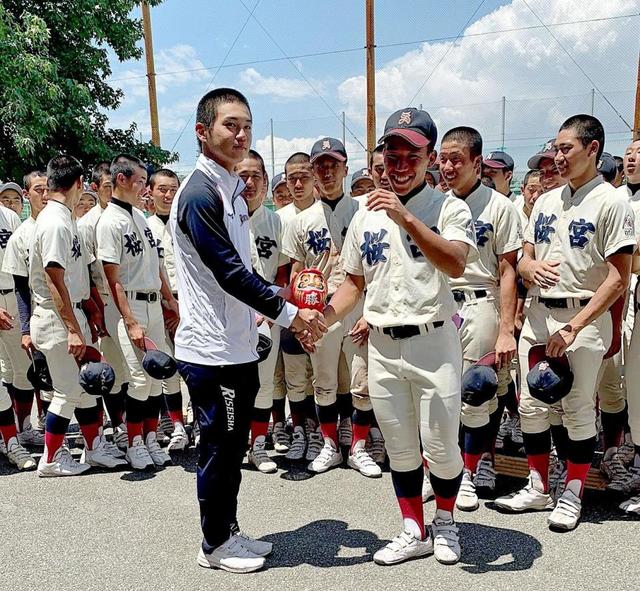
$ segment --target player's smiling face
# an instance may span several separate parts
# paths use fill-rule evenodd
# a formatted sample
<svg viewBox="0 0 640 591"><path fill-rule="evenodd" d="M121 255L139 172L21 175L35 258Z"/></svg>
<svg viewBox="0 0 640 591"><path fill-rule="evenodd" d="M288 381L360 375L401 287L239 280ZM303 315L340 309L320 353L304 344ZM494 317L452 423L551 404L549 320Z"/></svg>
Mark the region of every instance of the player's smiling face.
<svg viewBox="0 0 640 591"><path fill-rule="evenodd" d="M322 196L328 198L338 198L343 192L343 182L348 173L348 168L345 162L341 162L330 156L321 156L316 159L312 165L314 175L317 181L319 190Z"/></svg>
<svg viewBox="0 0 640 591"><path fill-rule="evenodd" d="M425 175L432 159L427 147L418 148L400 137L394 136L385 141L384 158L384 165L392 190L399 196L405 195L424 184Z"/></svg>
<svg viewBox="0 0 640 591"><path fill-rule="evenodd" d="M256 159L248 157L239 163L235 168L236 172L245 183L245 188L242 193L247 203L250 212L254 211L260 206L263 197L265 180L263 171L260 162Z"/></svg>
<svg viewBox="0 0 640 591"><path fill-rule="evenodd" d="M598 143L595 139L586 146L583 145L582 141L578 138L574 129L564 129L559 132L556 140L556 144L558 151L555 157L555 163L561 177L566 181L581 178L586 174L592 162L594 162L598 149Z"/></svg>
<svg viewBox="0 0 640 591"><path fill-rule="evenodd" d="M633 184L636 184L640 183L640 140L637 140L630 144L625 153L624 158L624 169L627 181Z"/></svg>
<svg viewBox="0 0 640 591"><path fill-rule="evenodd" d="M448 186L456 192L465 192L475 184L479 178L480 168L481 156L471 157L470 150L468 146L458 141L447 141L442 144L440 154L440 171Z"/></svg>
<svg viewBox="0 0 640 591"><path fill-rule="evenodd" d="M151 191L151 195L155 208L156 213L163 215L167 215L170 211L173 200L178 190L179 186L178 180L169 176L157 175L155 179L154 185Z"/></svg>
<svg viewBox="0 0 640 591"><path fill-rule="evenodd" d="M545 193L560 186L564 183L559 173L556 165L554 159L550 158L544 158L540 161L539 168L541 177L540 178L542 187Z"/></svg>

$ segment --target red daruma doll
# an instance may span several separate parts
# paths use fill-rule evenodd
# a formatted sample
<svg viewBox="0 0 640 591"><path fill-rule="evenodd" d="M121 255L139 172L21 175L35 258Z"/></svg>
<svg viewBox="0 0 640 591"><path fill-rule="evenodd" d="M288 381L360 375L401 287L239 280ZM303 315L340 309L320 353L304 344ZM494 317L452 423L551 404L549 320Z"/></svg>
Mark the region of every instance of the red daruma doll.
<svg viewBox="0 0 640 591"><path fill-rule="evenodd" d="M294 280L293 291L293 303L300 308L311 309L322 311L324 308L327 295L327 287L325 279L323 275L318 269L302 269L296 276Z"/></svg>

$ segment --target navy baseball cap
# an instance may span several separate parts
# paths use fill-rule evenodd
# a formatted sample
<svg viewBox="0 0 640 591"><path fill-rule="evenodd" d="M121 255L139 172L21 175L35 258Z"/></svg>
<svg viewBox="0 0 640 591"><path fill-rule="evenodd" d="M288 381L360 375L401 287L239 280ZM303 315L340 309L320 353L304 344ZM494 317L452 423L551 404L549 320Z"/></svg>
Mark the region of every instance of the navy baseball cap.
<svg viewBox="0 0 640 591"><path fill-rule="evenodd" d="M345 162L347 159L347 154L343 143L338 139L329 137L325 137L315 142L310 153L310 162L312 163L321 156L329 156L341 162Z"/></svg>
<svg viewBox="0 0 640 591"><path fill-rule="evenodd" d="M52 380L45 355L40 351L36 350L32 350L30 354L31 358L31 364L28 369L26 376L29 381L36 390L45 391L52 391L53 387Z"/></svg>
<svg viewBox="0 0 640 591"><path fill-rule="evenodd" d="M598 172L604 177L605 181L611 182L616 176L617 174L617 163L611 154L607 152L603 152L597 166Z"/></svg>
<svg viewBox="0 0 640 591"><path fill-rule="evenodd" d="M546 142L542 148L533 156L528 160L527 165L530 169L535 170L539 169L541 161L544 159L554 159L557 152L555 144L555 137Z"/></svg>
<svg viewBox="0 0 640 591"><path fill-rule="evenodd" d="M496 395L498 387L498 380L497 373L495 369L495 352L491 352L479 360L464 373L462 377L462 401L471 406L479 406L490 400Z"/></svg>
<svg viewBox="0 0 640 591"><path fill-rule="evenodd" d="M104 361L100 353L93 347L88 346L83 358L79 363L80 368L78 377L79 383L85 392L93 396L104 396L110 393L114 385L116 377L113 368Z"/></svg>
<svg viewBox="0 0 640 591"><path fill-rule="evenodd" d="M270 329L267 321L265 319L258 328L258 342L256 351L259 357L258 362L260 363L266 360L271 352L273 343L271 337Z"/></svg>
<svg viewBox="0 0 640 591"><path fill-rule="evenodd" d="M483 161L483 166L496 169L507 169L513 172L515 165L514 160L506 153L502 151L494 151L489 153Z"/></svg>
<svg viewBox="0 0 640 591"><path fill-rule="evenodd" d="M177 371L177 365L174 359L166 353L158 349L154 342L150 339L145 337L145 353L142 360L142 366L145 371L152 379L163 380L173 377Z"/></svg>
<svg viewBox="0 0 640 591"><path fill-rule="evenodd" d="M286 184L286 176L284 172L282 173L276 174L272 180L271 187L272 191L275 191L277 187L281 185L282 184Z"/></svg>
<svg viewBox="0 0 640 591"><path fill-rule="evenodd" d="M529 351L528 360L530 370L526 378L530 393L535 398L546 404L553 404L559 401L569 393L573 385L574 376L571 370L568 358L565 354L560 357L554 358L546 357L546 344L533 345Z"/></svg>
<svg viewBox="0 0 640 591"><path fill-rule="evenodd" d="M373 179L368 168L364 168L355 172L352 177L351 182L351 188L353 188L355 184L359 181L363 179L371 180L373 183Z"/></svg>
<svg viewBox="0 0 640 591"><path fill-rule="evenodd" d="M435 123L428 112L408 106L407 108L399 110L392 114L386 121L384 132L378 143L382 144L389 138L395 136L401 137L416 147L420 148L429 146L434 147L437 140L437 128Z"/></svg>

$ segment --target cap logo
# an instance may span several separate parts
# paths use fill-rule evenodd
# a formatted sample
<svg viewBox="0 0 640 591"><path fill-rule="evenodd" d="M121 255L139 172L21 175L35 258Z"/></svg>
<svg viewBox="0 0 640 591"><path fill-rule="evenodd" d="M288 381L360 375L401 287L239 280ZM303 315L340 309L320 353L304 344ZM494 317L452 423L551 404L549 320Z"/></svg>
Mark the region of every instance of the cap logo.
<svg viewBox="0 0 640 591"><path fill-rule="evenodd" d="M550 366L548 362L546 361L541 361L539 365L539 370L542 371L546 371Z"/></svg>
<svg viewBox="0 0 640 591"><path fill-rule="evenodd" d="M398 121L398 125L409 125L411 122L411 112L409 111L405 111L401 113L401 114Z"/></svg>
<svg viewBox="0 0 640 591"><path fill-rule="evenodd" d="M553 150L555 148L555 144L553 140L550 140L544 145L543 150L545 152Z"/></svg>
<svg viewBox="0 0 640 591"><path fill-rule="evenodd" d="M487 160L491 160L493 158L493 154L492 152L488 154L486 158Z"/></svg>
<svg viewBox="0 0 640 591"><path fill-rule="evenodd" d="M331 147L330 142L327 138L327 140L324 140L322 144L322 150L329 150Z"/></svg>

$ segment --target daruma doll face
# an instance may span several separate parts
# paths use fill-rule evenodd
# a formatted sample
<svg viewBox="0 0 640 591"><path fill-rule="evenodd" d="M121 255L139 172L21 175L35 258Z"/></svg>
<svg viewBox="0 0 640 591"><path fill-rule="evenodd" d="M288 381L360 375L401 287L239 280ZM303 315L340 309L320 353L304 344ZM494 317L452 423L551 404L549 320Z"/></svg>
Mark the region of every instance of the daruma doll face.
<svg viewBox="0 0 640 591"><path fill-rule="evenodd" d="M304 269L299 272L294 281L293 295L294 303L300 308L314 309L322 311L325 305L327 294L327 286L323 275L318 269Z"/></svg>

